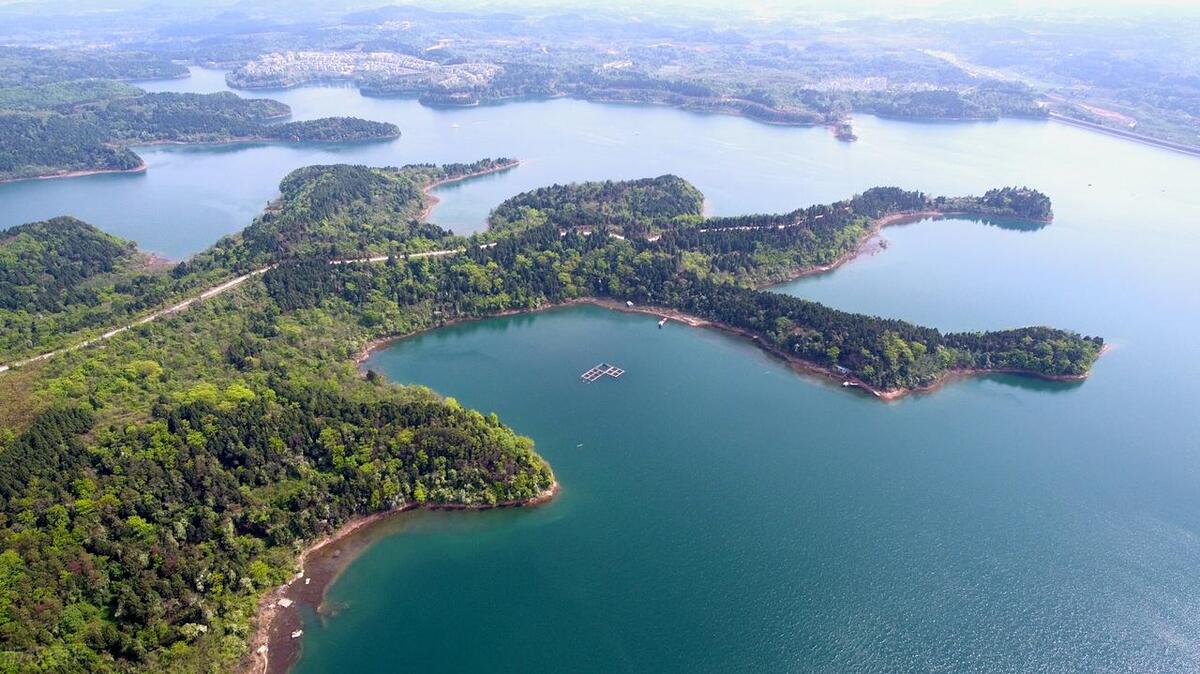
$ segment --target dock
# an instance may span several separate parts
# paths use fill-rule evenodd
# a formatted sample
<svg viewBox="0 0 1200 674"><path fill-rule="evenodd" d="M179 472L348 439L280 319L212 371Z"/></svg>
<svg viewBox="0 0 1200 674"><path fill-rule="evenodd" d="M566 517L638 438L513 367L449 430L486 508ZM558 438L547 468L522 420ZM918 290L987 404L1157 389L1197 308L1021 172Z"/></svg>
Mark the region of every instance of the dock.
<svg viewBox="0 0 1200 674"><path fill-rule="evenodd" d="M581 380L587 383L593 382L605 376L609 376L615 378L622 376L625 372L625 370L607 363L601 363L586 371L580 376Z"/></svg>

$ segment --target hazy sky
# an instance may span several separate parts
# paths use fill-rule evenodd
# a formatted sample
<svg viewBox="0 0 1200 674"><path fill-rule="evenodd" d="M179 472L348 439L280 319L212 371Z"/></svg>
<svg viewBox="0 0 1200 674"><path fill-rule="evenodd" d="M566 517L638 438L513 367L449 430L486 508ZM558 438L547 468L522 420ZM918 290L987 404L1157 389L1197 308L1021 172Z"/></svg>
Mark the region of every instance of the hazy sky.
<svg viewBox="0 0 1200 674"><path fill-rule="evenodd" d="M320 7L329 11L375 7L391 4L408 4L433 9L493 9L514 10L524 7L541 11L579 7L598 9L619 7L625 10L674 11L700 10L706 13L727 12L764 17L783 14L814 13L826 15L965 15L1126 14L1171 13L1200 14L1200 0L855 0L848 2L844 0L401 0L395 3L384 0L324 0L320 2L288 0L0 0L0 5L12 9L22 5L56 13L70 13L146 7L196 8L202 14L226 8L254 8L277 7L284 11L297 5L312 9Z"/></svg>

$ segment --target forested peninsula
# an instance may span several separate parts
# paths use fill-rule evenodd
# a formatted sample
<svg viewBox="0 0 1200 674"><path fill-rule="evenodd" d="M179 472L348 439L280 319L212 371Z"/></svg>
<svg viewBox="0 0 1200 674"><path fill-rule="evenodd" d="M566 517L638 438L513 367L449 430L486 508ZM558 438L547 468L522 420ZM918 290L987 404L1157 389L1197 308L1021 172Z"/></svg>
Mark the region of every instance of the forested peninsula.
<svg viewBox="0 0 1200 674"><path fill-rule="evenodd" d="M86 57L70 52L0 48L0 62L8 69L0 78L0 182L21 179L144 170L144 162L129 146L159 143L216 143L252 141L311 142L346 142L396 138L400 133L396 125L345 117L282 123L292 112L287 105L270 99L245 99L228 92L210 94L148 93L121 80L142 77L176 77L186 75L187 68L145 55L111 52Z"/></svg>
<svg viewBox="0 0 1200 674"><path fill-rule="evenodd" d="M294 576L297 555L305 545L359 517L413 507L525 503L551 494L555 476L530 442L499 422L420 387L395 386L358 370L355 360L370 341L463 320L581 301L627 302L695 316L739 332L773 352L885 394L932 386L954 373L1006 370L1053 378L1086 376L1104 341L1049 327L950 334L900 321L850 313L760 289L764 284L847 260L881 224L920 214L966 213L1047 221L1050 201L1033 189L1003 188L978 197L940 198L894 188L875 188L849 199L778 215L708 218L698 189L678 177L551 186L514 197L495 208L489 232L463 238L424 221L430 185L513 166L511 159L462 164L377 168L339 165L301 168L282 181L280 198L242 232L177 265L155 264L128 243L69 217L17 227L0 235L0 342L4 361L99 335L108 325L130 325L94 346L65 351L0 372L0 636L7 666L15 671L211 671L248 661L261 596ZM204 298L176 312L146 314L187 298Z"/></svg>

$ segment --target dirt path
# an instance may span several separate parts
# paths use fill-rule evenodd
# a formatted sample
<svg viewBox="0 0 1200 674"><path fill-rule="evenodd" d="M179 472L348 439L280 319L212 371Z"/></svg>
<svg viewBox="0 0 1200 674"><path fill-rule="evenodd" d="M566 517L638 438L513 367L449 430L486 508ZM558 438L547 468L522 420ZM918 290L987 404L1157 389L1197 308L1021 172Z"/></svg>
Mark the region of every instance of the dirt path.
<svg viewBox="0 0 1200 674"><path fill-rule="evenodd" d="M262 275L276 266L272 264L228 280L193 295L173 305L163 308L124 325L114 327L99 335L59 349L0 365L0 373L50 359L56 356L75 351L115 337L133 328L177 313L200 301L210 299L240 286L252 278ZM400 255L395 257L406 259L413 259L443 257L465 252L465 248L456 248ZM376 263L388 260L391 255L382 255L367 257L329 260L328 264L335 265L358 263ZM484 244L481 248L489 247L495 244Z"/></svg>

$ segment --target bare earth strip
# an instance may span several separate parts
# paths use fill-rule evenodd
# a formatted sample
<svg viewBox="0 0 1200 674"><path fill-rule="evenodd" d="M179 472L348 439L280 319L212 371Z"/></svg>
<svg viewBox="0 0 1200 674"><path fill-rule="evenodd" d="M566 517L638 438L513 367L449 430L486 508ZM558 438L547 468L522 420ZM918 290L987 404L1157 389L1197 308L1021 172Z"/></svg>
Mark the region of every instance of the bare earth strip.
<svg viewBox="0 0 1200 674"><path fill-rule="evenodd" d="M239 286L252 278L263 274L277 266L272 264L226 281L201 292L175 304L142 317L128 324L113 328L96 337L90 338L69 346L6 364L0 365L0 373L42 361L48 360L56 356L81 349L112 338L133 328L179 312L200 301L213 298ZM431 257L440 257L463 253L466 249L458 248L395 256L399 259L415 259ZM330 260L329 264L335 265L368 262L383 262L393 256L383 255L370 257Z"/></svg>

